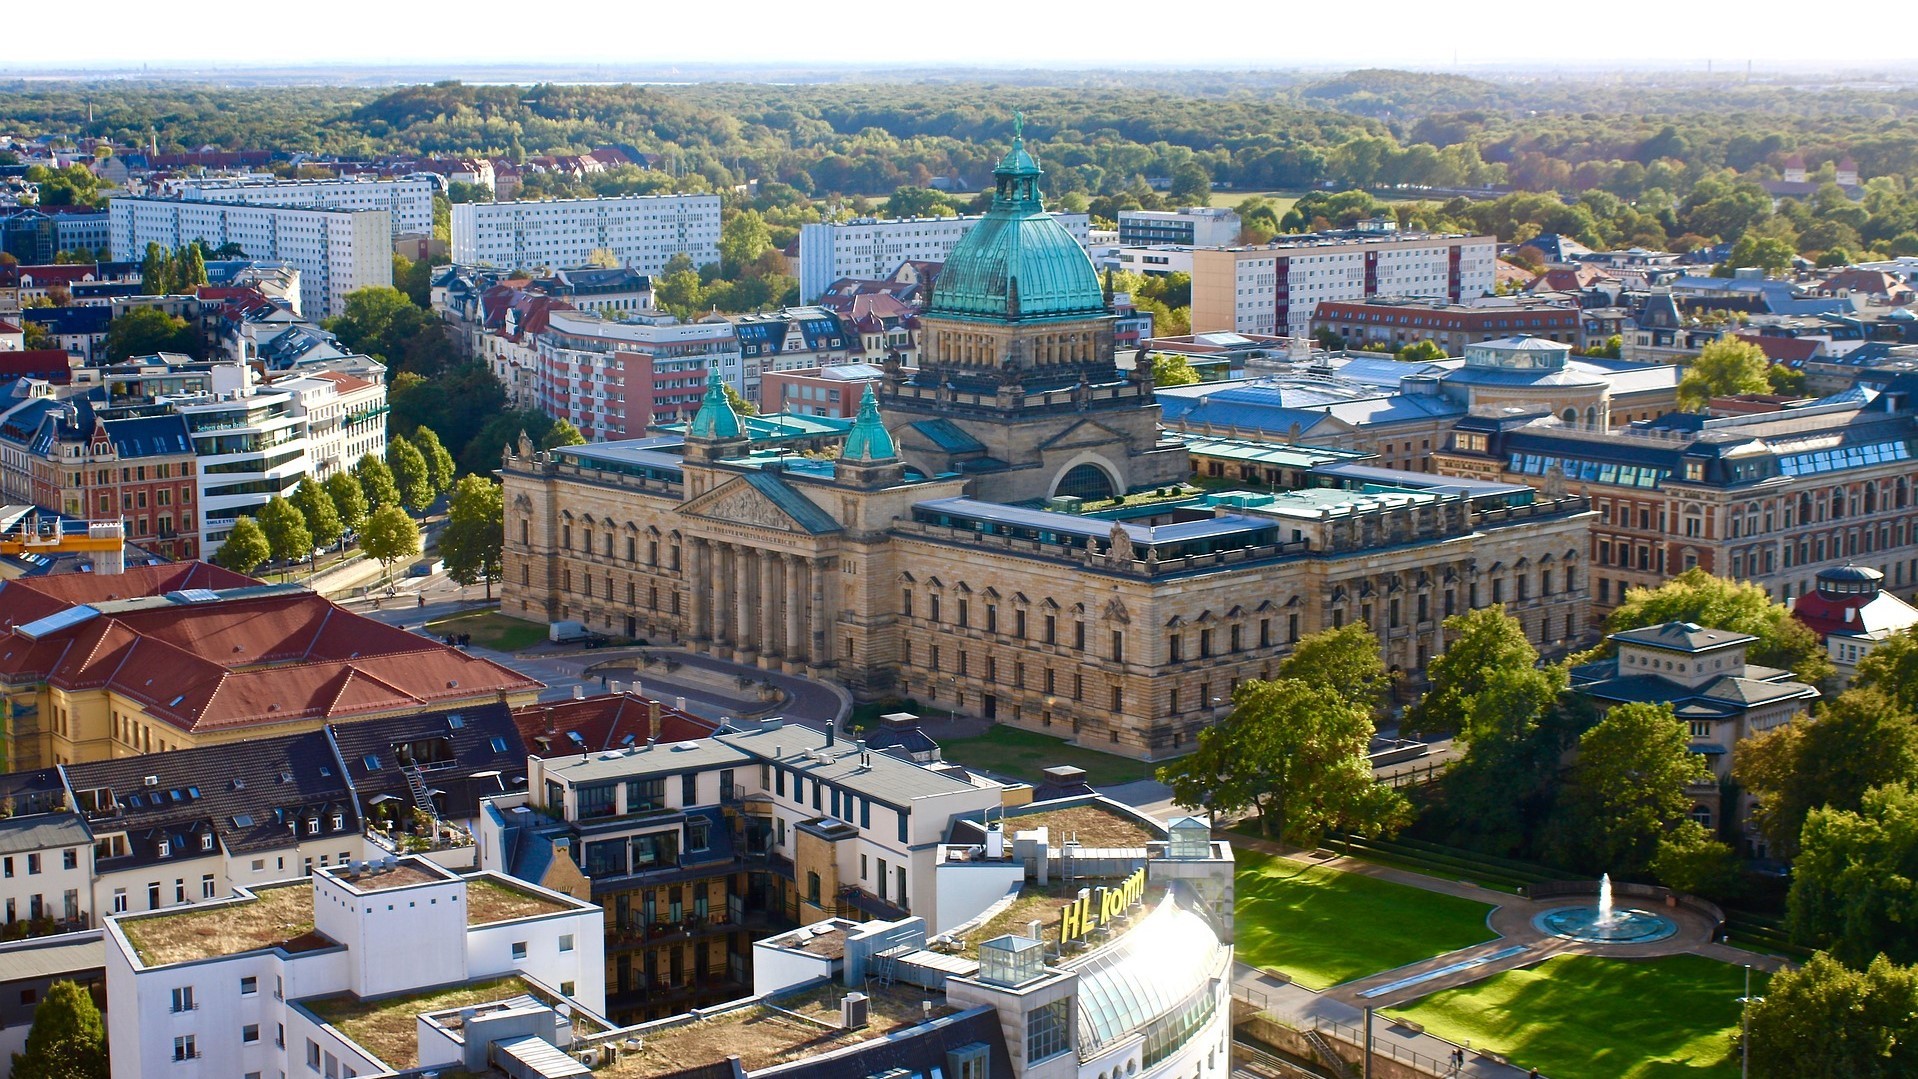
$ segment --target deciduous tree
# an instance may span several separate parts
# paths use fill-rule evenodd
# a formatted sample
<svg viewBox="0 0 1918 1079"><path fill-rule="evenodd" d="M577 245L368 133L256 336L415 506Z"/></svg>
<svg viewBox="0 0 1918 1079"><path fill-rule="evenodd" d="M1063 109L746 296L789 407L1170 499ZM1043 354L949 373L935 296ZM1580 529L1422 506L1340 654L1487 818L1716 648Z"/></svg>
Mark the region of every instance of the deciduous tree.
<svg viewBox="0 0 1918 1079"><path fill-rule="evenodd" d="M375 509L368 518L362 536L361 545L368 555L379 561L382 567L382 579L389 577L391 566L395 563L418 555L421 549L418 526L399 505L387 504Z"/></svg>
<svg viewBox="0 0 1918 1079"><path fill-rule="evenodd" d="M388 445L387 462L402 502L406 507L416 513L424 512L434 501L434 492L425 458L413 444L404 438L393 438Z"/></svg>
<svg viewBox="0 0 1918 1079"><path fill-rule="evenodd" d="M1330 828L1338 827L1370 835L1397 830L1410 813L1397 793L1376 783L1366 754L1374 728L1369 713L1331 688L1289 679L1244 681L1235 692L1232 712L1221 722L1200 732L1198 752L1162 767L1159 773L1181 802L1205 804L1227 812L1253 808L1259 811L1263 834L1286 841L1312 845Z"/></svg>
<svg viewBox="0 0 1918 1079"><path fill-rule="evenodd" d="M586 444L586 440L576 426L566 419L558 419L553 422L539 443L542 449L548 450L561 447Z"/></svg>
<svg viewBox="0 0 1918 1079"><path fill-rule="evenodd" d="M449 576L463 585L483 582L486 586L486 598L491 599L491 585L501 579L504 535L503 500L501 484L487 477L469 475L461 479L455 488L449 506L448 523L439 541Z"/></svg>
<svg viewBox="0 0 1918 1079"><path fill-rule="evenodd" d="M1677 389L1679 407L1691 410L1702 410L1712 397L1741 394L1762 394L1770 391L1771 385L1767 375L1771 362L1757 345L1728 336L1708 344L1689 365Z"/></svg>
<svg viewBox="0 0 1918 1079"><path fill-rule="evenodd" d="M134 308L109 321L106 342L108 359L115 361L167 351L196 357L201 349L199 335L186 321L159 308L142 306Z"/></svg>
<svg viewBox="0 0 1918 1079"><path fill-rule="evenodd" d="M1918 867L1918 790L1902 783L1866 791L1858 811L1818 807L1807 815L1788 900L1789 922L1794 938L1805 944L1827 947L1833 956L1850 965L1863 965L1880 952L1901 964L1918 963L1918 935L1911 931L1918 922L1918 887L1913 887L1914 867Z"/></svg>
<svg viewBox="0 0 1918 1079"><path fill-rule="evenodd" d="M267 541L272 560L285 564L309 558L314 548L313 538L299 509L283 497L276 495L259 511L258 524Z"/></svg>
<svg viewBox="0 0 1918 1079"><path fill-rule="evenodd" d="M1297 640L1291 654L1281 662L1276 673L1278 678L1295 680L1333 690L1349 703L1366 711L1368 717L1377 715L1391 686L1391 677L1384 664L1378 640L1365 623L1356 621L1339 628L1323 630Z"/></svg>
<svg viewBox="0 0 1918 1079"><path fill-rule="evenodd" d="M337 507L324 486L308 474L297 486L291 499L292 504L298 509L310 534L312 545L322 548L331 547L339 542L343 534L343 527Z"/></svg>
<svg viewBox="0 0 1918 1079"><path fill-rule="evenodd" d="M1196 384L1201 381L1199 374L1192 366L1187 358L1182 355L1167 353L1158 353L1151 356L1154 384L1158 387L1172 387Z"/></svg>
<svg viewBox="0 0 1918 1079"><path fill-rule="evenodd" d="M353 467L352 472L360 484L368 514L377 509L388 506L397 506L401 504L401 494L392 471L386 462L368 452Z"/></svg>
<svg viewBox="0 0 1918 1079"><path fill-rule="evenodd" d="M445 493L451 491L458 477L455 461L436 433L429 427L421 426L414 431L412 441L425 461L429 481L435 493Z"/></svg>
<svg viewBox="0 0 1918 1079"><path fill-rule="evenodd" d="M336 512L339 524L343 531L357 532L364 523L368 510L368 503L359 478L350 471L340 471L327 478L323 486Z"/></svg>
<svg viewBox="0 0 1918 1079"><path fill-rule="evenodd" d="M243 515L236 518L226 538L211 560L221 567L248 575L272 556L271 548L267 537L252 517Z"/></svg>
<svg viewBox="0 0 1918 1079"><path fill-rule="evenodd" d="M1753 983L1754 1000L1746 1006L1751 1073L1756 1079L1903 1079L1918 1074L1918 1024L1918 968L1898 965L1881 956L1862 969L1850 968L1828 954L1818 953L1797 970L1787 969Z"/></svg>
<svg viewBox="0 0 1918 1079"><path fill-rule="evenodd" d="M1636 875L1647 870L1662 838L1687 819L1691 803L1685 787L1711 775L1703 758L1689 751L1689 735L1668 704L1629 703L1612 707L1598 723L1579 738L1578 756L1566 779L1554 824L1557 853L1560 862L1590 871Z"/></svg>
<svg viewBox="0 0 1918 1079"><path fill-rule="evenodd" d="M1787 858L1796 852L1806 818L1814 807L1859 810L1866 791L1885 784L1918 782L1918 720L1874 686L1854 687L1819 708L1814 718L1780 726L1741 741L1733 749L1733 773L1739 784L1756 796L1760 804L1752 816L1766 836L1772 850Z"/></svg>

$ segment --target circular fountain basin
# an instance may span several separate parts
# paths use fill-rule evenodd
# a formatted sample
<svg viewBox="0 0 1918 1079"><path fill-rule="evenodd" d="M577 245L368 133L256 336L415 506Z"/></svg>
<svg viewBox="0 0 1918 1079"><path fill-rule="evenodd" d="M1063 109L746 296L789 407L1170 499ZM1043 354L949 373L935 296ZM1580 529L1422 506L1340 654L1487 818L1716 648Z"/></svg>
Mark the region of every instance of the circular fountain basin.
<svg viewBox="0 0 1918 1079"><path fill-rule="evenodd" d="M1598 907L1594 905L1553 908L1534 917L1533 926L1542 932L1565 939L1591 944L1637 944L1654 942L1668 938L1677 932L1677 925L1671 919L1645 910L1626 908L1615 909L1608 922L1600 922Z"/></svg>

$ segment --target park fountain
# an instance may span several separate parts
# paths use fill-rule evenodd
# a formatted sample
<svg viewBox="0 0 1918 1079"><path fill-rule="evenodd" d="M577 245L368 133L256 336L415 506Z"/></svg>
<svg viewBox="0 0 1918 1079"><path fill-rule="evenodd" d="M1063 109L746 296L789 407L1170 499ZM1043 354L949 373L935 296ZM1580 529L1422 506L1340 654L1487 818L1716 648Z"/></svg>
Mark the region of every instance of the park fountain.
<svg viewBox="0 0 1918 1079"><path fill-rule="evenodd" d="M1588 944L1639 944L1655 942L1672 936L1678 928L1670 918L1647 911L1629 908L1621 910L1615 906L1613 887L1608 874L1603 874L1600 879L1596 904L1554 908L1541 913L1533 919L1534 926L1541 931L1557 937Z"/></svg>

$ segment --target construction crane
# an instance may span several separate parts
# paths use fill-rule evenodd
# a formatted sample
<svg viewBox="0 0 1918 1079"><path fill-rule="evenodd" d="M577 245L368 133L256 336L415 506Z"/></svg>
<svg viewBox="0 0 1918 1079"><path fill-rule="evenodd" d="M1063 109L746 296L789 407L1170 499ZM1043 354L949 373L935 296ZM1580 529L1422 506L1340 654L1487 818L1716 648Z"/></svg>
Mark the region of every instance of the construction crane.
<svg viewBox="0 0 1918 1079"><path fill-rule="evenodd" d="M0 509L0 555L49 557L60 554L83 553L91 555L93 573L118 575L124 572L125 527L122 519L86 521L84 532L77 527L81 522L65 520L54 514L43 515L33 507L8 506Z"/></svg>

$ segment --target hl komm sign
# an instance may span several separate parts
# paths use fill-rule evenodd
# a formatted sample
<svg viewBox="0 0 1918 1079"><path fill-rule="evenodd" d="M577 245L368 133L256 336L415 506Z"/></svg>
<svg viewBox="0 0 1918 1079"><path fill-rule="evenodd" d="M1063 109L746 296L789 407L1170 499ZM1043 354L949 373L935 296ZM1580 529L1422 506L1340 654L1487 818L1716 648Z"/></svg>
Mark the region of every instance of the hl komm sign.
<svg viewBox="0 0 1918 1079"><path fill-rule="evenodd" d="M1078 899L1064 907L1061 914L1060 933L1061 944L1082 939L1093 930L1121 916L1129 907L1143 899L1146 885L1146 869L1141 867L1116 887L1102 887L1082 892Z"/></svg>

